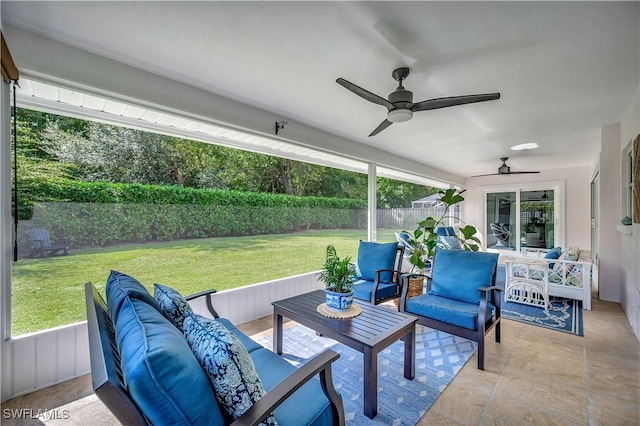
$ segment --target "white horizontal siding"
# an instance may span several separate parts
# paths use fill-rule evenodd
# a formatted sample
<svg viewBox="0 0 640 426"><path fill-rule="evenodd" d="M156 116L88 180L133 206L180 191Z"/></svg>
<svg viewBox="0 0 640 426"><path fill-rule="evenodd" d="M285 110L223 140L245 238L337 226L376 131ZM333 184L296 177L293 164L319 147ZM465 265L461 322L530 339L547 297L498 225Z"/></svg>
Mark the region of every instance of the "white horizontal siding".
<svg viewBox="0 0 640 426"><path fill-rule="evenodd" d="M86 321L17 337L2 343L2 377L3 401L44 388L90 373L90 365L87 326ZM317 279L317 272L313 272L220 292L214 295L213 304L220 316L225 317L235 324L239 324L272 314L273 310L271 302L324 287ZM202 301L193 305L196 312L206 309Z"/></svg>

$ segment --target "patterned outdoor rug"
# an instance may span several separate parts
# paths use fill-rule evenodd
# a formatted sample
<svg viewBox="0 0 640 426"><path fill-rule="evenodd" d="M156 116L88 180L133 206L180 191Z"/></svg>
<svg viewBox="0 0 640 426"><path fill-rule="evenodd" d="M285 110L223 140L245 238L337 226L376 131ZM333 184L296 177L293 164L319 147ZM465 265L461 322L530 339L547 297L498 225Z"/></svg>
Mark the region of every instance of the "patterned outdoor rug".
<svg viewBox="0 0 640 426"><path fill-rule="evenodd" d="M583 321L582 302L571 299L567 299L551 296L549 309L546 313L543 308L512 302L502 302L502 317L513 320L573 334L583 336Z"/></svg>
<svg viewBox="0 0 640 426"><path fill-rule="evenodd" d="M349 426L368 425L414 425L431 406L477 348L477 343L465 339L418 325L416 329L416 374L413 380L404 379L403 360L404 344L399 340L378 354L378 415L372 420L363 414L363 354L333 340L317 336L314 331L300 324L284 329L283 348L283 356L294 365L300 365L325 349L330 348L340 354L340 358L332 366L334 384L338 392L342 395L347 422ZM258 340L265 348L272 349L272 335Z"/></svg>
<svg viewBox="0 0 640 426"><path fill-rule="evenodd" d="M583 336L583 321L582 302L576 300L550 296L550 306L548 312L545 312L543 308L518 303L502 301L502 317L513 320L581 336ZM504 290L506 276L505 265L500 264L497 268L496 285L500 287Z"/></svg>

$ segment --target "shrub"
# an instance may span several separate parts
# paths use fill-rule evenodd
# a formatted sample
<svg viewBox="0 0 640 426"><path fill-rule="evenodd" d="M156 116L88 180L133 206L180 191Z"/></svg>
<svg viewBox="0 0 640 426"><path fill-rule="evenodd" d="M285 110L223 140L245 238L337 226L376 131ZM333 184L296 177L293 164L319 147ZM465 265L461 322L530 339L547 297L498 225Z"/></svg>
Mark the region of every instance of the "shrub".
<svg viewBox="0 0 640 426"><path fill-rule="evenodd" d="M72 247L116 244L126 242L158 241L209 237L285 233L306 229L361 228L366 221L366 208L363 201L357 200L315 197L298 197L289 195L185 188L174 186L156 186L152 185L96 183L58 179L54 181L32 181L22 187L23 191L28 188L28 199L34 200L33 220L22 224L23 229L38 226L48 229L52 235L68 237Z"/></svg>

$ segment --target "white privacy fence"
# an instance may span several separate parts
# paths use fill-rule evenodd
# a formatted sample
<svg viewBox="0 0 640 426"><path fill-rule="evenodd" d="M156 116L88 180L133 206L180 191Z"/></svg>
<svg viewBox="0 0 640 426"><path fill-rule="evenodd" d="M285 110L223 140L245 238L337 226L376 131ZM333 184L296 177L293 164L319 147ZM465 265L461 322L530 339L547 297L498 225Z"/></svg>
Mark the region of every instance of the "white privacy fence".
<svg viewBox="0 0 640 426"><path fill-rule="evenodd" d="M445 209L443 205L437 207L425 208L401 208L379 209L377 211L377 224L379 228L395 229L414 230L419 222L430 216L437 218L441 217L443 214ZM455 212L450 211L450 215Z"/></svg>

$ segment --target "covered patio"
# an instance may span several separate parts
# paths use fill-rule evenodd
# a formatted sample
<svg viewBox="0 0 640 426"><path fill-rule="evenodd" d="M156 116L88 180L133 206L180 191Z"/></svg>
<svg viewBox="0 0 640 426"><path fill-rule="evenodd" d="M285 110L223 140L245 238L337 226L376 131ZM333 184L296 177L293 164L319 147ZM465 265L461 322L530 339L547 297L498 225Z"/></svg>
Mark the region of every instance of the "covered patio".
<svg viewBox="0 0 640 426"><path fill-rule="evenodd" d="M590 424L637 419L638 382L629 383L629 377L637 377L640 328L640 218L627 227L619 223L628 210L627 172L632 174L633 142L640 131L639 33L640 13L637 3L613 3L609 9L571 9L550 4L534 6L535 16L514 6L494 5L514 28L548 22L578 13L594 25L573 24L574 32L549 24L549 37L518 38L538 54L512 57L515 47L504 41L514 37L510 27L495 35L495 42L471 51L458 44L459 56L428 55L441 63L429 71L424 57L395 46L395 39L382 30L398 19L407 28L425 27L411 22L411 5L403 5L405 14L386 3L324 6L313 4L308 12L295 3L290 12L269 4L264 16L247 10L266 37L279 34L264 26L285 27L281 19L327 14L343 24L340 31L361 28L348 49L341 49L330 71L316 65L340 44L325 38L314 41L319 55L291 44L301 28L280 40L284 45L267 55L250 40L237 40L238 60L268 56L274 60L259 79L260 69L249 62L226 74L219 71L230 67L217 55L201 68L185 66L176 58L169 70L164 55L156 52L155 62L145 62L125 49L136 37L123 31L110 37L79 32L73 37L54 24L68 22L66 13L88 26L110 16L162 16L160 4L130 4L127 15L107 4L94 11L87 2L84 14L66 4L2 2L2 31L21 74L18 103L26 107L143 129L355 171L368 174L368 240L377 241L376 176L381 176L430 186L467 188L462 218L490 235L486 195L520 188L557 190L556 221L552 237L557 245L576 245L594 251L594 308L585 315L585 338L563 336L508 321L501 346L488 346L489 355L501 360L480 376L470 361L420 422L426 424L453 421L464 424L498 421L521 424L524 414L545 423L553 421ZM2 85L2 157L1 295L2 363L0 399L10 408L49 407L64 410L71 394L80 397L72 408L80 425L86 412L104 412L87 390L89 366L84 322L23 336L11 336L11 268L10 85ZM410 62L415 72L407 82L422 100L421 85L440 95L500 90L507 105L488 114L479 109L431 118L395 124L376 138L366 138L378 110L334 83L342 75L376 90L387 87L392 62ZM219 294L222 314L252 333L268 332L271 301L320 287L313 272ZM543 149L513 157L512 170L539 170L539 174L473 177L495 170L497 160L516 142L538 141ZM184 52L198 58L208 48L188 37L184 27L175 41L184 47L201 46ZM551 113L533 116L530 100L546 97L549 108L561 105L560 97L570 101ZM443 21L452 11L439 4L427 15L427 2L415 4L415 16L440 16ZM575 43L578 63L560 63L567 45ZM228 3L208 16L241 18ZM563 380L545 380L550 368L572 370ZM328 106L322 111L302 112L311 99ZM468 26L467 44L485 30L484 26ZM485 64L492 52L502 56L498 71ZM215 35L210 48L221 46L235 37ZM460 395L472 402L466 414L459 411ZM461 73L461 69L489 78L471 81ZM526 71L520 65L528 64L527 79L505 79ZM467 58L478 64L458 68L453 65ZM316 91L306 87L317 87L328 96L325 103ZM529 394L533 382L537 398L513 396ZM418 84L420 72L435 76ZM565 358L578 358L582 361L567 367ZM606 38L595 28L609 29L612 38ZM215 76L185 72L215 70ZM524 354L536 354L535 366ZM446 52L446 38L436 43ZM171 3L182 14L190 10ZM561 401L552 398L559 394L569 396ZM534 85L536 74L546 77ZM594 64L610 64L604 71ZM538 411L549 406L554 407L541 415ZM444 79L455 75L460 83ZM215 8L215 2L198 6ZM128 22L132 29L141 22ZM244 7L259 7L250 1ZM104 425L112 420L104 414ZM483 15L489 11L472 8Z"/></svg>

